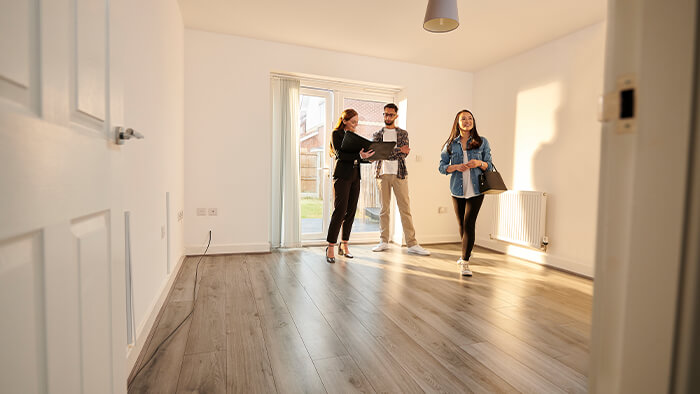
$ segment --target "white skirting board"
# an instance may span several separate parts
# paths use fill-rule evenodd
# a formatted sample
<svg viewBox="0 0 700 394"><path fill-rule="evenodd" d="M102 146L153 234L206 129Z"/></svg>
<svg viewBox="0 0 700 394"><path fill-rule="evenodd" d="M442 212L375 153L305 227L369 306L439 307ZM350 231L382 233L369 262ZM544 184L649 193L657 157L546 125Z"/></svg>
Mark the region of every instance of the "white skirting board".
<svg viewBox="0 0 700 394"><path fill-rule="evenodd" d="M271 248L269 243L258 243L254 244L224 244L210 245L206 255L223 254L254 253L261 253L270 252ZM196 255L202 255L207 245L201 246L203 245L191 246L185 246L185 254L189 256Z"/></svg>
<svg viewBox="0 0 700 394"><path fill-rule="evenodd" d="M436 244L455 243L460 242L460 238L457 233L457 230L453 233L441 235L421 236L420 233L416 233L416 238L419 244L423 245L424 244L428 245L431 244ZM406 245L404 240L401 244Z"/></svg>
<svg viewBox="0 0 700 394"><path fill-rule="evenodd" d="M455 234L448 234L450 235L429 236L425 237L417 236L417 240L420 245L443 244L460 242L459 237ZM370 240L357 240L351 237L351 245L369 245L373 246L379 243L379 239L375 237ZM303 246L326 246L328 242L324 240L308 241L303 241ZM403 247L407 245L403 237L400 244L394 240L390 240L390 243L394 245Z"/></svg>
<svg viewBox="0 0 700 394"><path fill-rule="evenodd" d="M499 241L486 238L479 238L478 235L474 245L500 252L515 257L542 265L556 268L574 273L589 278L593 278L594 272L594 264L588 265L568 259L559 257L548 253L514 245ZM431 245L429 244L457 243L461 242L460 237L456 234L438 235L422 237L417 233L417 239L420 244Z"/></svg>
<svg viewBox="0 0 700 394"><path fill-rule="evenodd" d="M588 265L568 259L559 257L552 254L510 244L500 241L477 237L475 244L485 248L501 252L510 256L517 257L528 261L555 268L571 272L592 279L594 275L595 268L592 264Z"/></svg>
<svg viewBox="0 0 700 394"><path fill-rule="evenodd" d="M152 329L156 319L174 283L180 268L186 256L182 255L175 266L170 273L167 279L160 290L160 294L149 309L148 316L139 326L136 331L135 341L133 345L127 347L127 374L130 374L135 364Z"/></svg>

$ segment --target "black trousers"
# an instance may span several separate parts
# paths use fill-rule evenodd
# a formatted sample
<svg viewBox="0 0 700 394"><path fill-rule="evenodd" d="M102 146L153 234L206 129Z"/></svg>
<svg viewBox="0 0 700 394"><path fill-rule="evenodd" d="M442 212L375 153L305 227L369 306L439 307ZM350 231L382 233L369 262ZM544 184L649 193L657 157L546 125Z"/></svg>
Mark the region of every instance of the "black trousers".
<svg viewBox="0 0 700 394"><path fill-rule="evenodd" d="M459 226L459 231L462 241L462 259L469 261L475 241L475 225L478 214L484 199L484 194L478 196L466 199L462 198L453 197L453 203Z"/></svg>
<svg viewBox="0 0 700 394"><path fill-rule="evenodd" d="M350 235L355 215L360 192L360 169L358 164L353 170L352 177L348 179L334 178L334 210L331 217L327 238L327 242L332 243L336 243L341 226L342 226L342 240L348 242Z"/></svg>

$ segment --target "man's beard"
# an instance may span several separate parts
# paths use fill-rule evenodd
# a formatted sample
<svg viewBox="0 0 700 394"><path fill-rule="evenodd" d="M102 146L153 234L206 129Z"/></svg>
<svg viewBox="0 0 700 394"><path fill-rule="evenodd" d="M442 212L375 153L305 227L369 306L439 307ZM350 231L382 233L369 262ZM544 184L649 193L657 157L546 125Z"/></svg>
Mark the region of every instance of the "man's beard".
<svg viewBox="0 0 700 394"><path fill-rule="evenodd" d="M390 126L395 122L391 121L387 121L385 120L384 122L386 126Z"/></svg>

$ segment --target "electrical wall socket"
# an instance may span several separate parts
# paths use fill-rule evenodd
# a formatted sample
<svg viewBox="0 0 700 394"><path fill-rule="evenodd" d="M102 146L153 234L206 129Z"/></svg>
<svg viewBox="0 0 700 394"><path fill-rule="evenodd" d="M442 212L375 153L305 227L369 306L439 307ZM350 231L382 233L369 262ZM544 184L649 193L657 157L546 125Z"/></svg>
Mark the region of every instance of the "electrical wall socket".
<svg viewBox="0 0 700 394"><path fill-rule="evenodd" d="M163 224L161 227L161 239L164 239L166 235L166 228Z"/></svg>
<svg viewBox="0 0 700 394"><path fill-rule="evenodd" d="M208 215L211 216L217 216L218 214L218 209L216 208L209 208L208 211Z"/></svg>
<svg viewBox="0 0 700 394"><path fill-rule="evenodd" d="M206 216L207 214L207 209L205 208L197 208L197 216Z"/></svg>
<svg viewBox="0 0 700 394"><path fill-rule="evenodd" d="M447 212L447 208L442 206L439 206L438 209L438 213L443 214L441 213L445 213Z"/></svg>

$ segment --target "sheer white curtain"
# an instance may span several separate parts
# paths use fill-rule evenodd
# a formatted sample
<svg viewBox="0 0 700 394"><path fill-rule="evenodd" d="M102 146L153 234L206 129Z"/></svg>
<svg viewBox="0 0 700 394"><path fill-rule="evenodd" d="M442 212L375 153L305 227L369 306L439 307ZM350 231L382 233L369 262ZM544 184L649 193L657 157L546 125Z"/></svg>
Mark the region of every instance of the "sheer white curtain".
<svg viewBox="0 0 700 394"><path fill-rule="evenodd" d="M300 199L300 183L298 147L299 143L298 125L300 106L299 94L300 84L299 80L291 78L272 77L272 117L273 121L272 134L272 172L271 247L301 247Z"/></svg>

